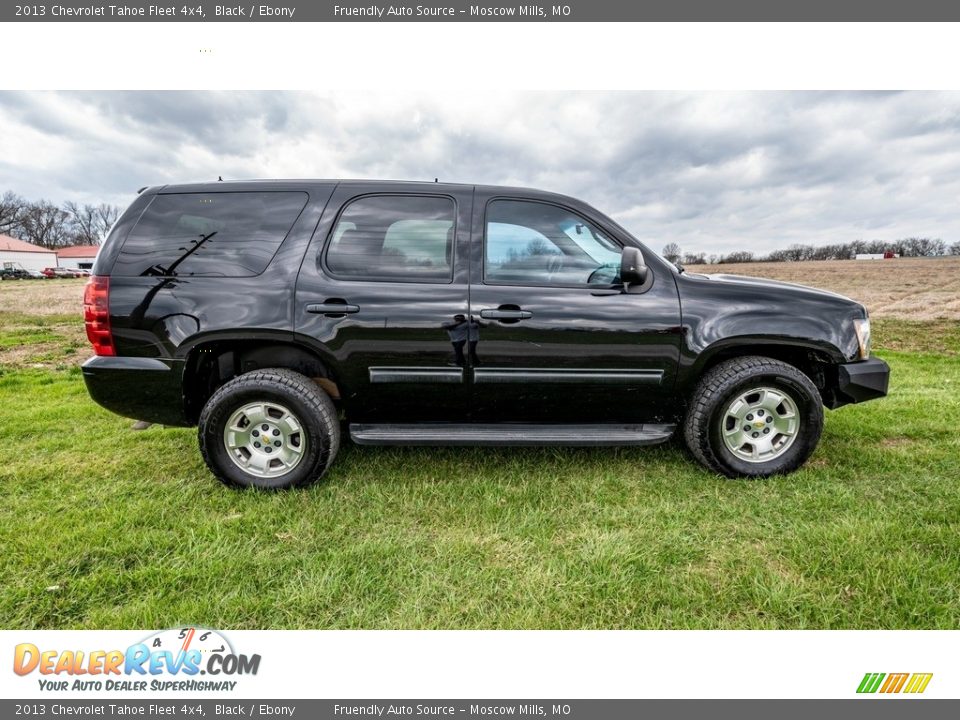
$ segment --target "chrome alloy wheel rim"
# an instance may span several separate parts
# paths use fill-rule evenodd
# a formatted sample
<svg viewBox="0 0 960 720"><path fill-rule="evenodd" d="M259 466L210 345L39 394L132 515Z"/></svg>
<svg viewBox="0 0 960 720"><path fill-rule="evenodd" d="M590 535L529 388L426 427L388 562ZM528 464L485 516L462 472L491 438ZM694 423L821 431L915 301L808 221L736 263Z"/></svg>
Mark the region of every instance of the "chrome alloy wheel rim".
<svg viewBox="0 0 960 720"><path fill-rule="evenodd" d="M753 463L764 463L778 458L788 451L798 436L800 427L799 413L796 402L783 390L766 387L756 387L741 393L726 406L722 418L722 436L727 449L739 459Z"/></svg>
<svg viewBox="0 0 960 720"><path fill-rule="evenodd" d="M224 446L233 463L245 472L260 478L274 478L292 471L301 461L305 454L307 445L307 435L298 417L285 406L270 402L254 402L243 406L234 412L227 421L223 435Z"/></svg>

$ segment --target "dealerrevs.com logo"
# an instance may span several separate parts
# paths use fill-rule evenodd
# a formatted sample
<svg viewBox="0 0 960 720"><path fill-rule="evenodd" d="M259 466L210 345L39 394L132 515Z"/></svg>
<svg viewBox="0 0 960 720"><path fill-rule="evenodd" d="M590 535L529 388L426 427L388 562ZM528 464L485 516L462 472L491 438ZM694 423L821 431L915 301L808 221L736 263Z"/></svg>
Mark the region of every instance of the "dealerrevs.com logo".
<svg viewBox="0 0 960 720"><path fill-rule="evenodd" d="M856 693L867 694L877 693L886 694L895 694L899 693L912 694L919 694L924 692L933 677L932 673L868 673L864 675L857 689Z"/></svg>
<svg viewBox="0 0 960 720"><path fill-rule="evenodd" d="M13 669L18 676L29 676L36 673L40 689L47 691L87 691L128 692L153 691L233 691L237 684L236 676L257 675L261 660L260 654L247 655L235 652L230 642L220 632L200 627L187 627L161 631L123 649L104 650L52 649L40 648L30 642L15 645Z"/></svg>

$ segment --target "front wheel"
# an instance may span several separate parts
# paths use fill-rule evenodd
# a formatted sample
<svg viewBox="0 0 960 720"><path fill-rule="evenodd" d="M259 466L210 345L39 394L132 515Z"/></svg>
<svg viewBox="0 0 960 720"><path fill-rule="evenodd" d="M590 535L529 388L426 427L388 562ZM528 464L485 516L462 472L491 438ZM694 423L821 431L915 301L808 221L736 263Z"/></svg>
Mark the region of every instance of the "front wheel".
<svg viewBox="0 0 960 720"><path fill-rule="evenodd" d="M203 408L199 421L198 435L201 452L211 472L224 483L234 486L268 489L283 489L309 484L323 475L334 460L339 447L340 429L336 411L331 400L316 383L301 374L285 369L265 369L244 374L227 382L216 391Z"/></svg>
<svg viewBox="0 0 960 720"><path fill-rule="evenodd" d="M691 453L706 467L728 477L764 477L792 472L806 461L818 444L823 426L823 408L819 392L809 377L795 367L773 359L757 356L738 358L719 364L704 375L693 394L684 424L684 439Z"/></svg>

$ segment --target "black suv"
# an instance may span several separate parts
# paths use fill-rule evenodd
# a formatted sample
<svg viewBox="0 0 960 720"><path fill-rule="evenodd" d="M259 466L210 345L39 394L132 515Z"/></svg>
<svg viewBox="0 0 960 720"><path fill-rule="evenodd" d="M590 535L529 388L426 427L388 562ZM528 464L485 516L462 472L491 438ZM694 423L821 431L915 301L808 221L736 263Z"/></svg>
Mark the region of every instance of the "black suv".
<svg viewBox="0 0 960 720"><path fill-rule="evenodd" d="M173 426L199 426L199 446L212 472L226 484L275 488L303 485L321 477L338 454L342 413L349 436L357 444L436 445L644 445L668 441L679 429L691 453L705 466L726 476L766 476L796 470L818 445L824 409L886 395L889 368L870 356L870 325L863 306L831 293L774 281L681 272L596 209L571 197L528 189L432 183L308 180L175 185L145 189L120 218L99 254L85 294L85 321L96 355L82 366L90 395L104 407L131 418Z"/></svg>

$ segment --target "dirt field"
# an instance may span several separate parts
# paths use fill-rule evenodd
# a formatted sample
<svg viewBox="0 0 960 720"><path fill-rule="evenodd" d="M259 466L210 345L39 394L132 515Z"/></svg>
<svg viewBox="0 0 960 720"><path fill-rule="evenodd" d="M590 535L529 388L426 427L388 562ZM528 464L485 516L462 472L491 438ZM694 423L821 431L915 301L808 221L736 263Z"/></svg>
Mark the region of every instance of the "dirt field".
<svg viewBox="0 0 960 720"><path fill-rule="evenodd" d="M5 368L63 369L81 364L92 353L86 338L82 315L83 290L86 281L82 279L57 279L53 280L6 281L0 282L0 374Z"/></svg>
<svg viewBox="0 0 960 720"><path fill-rule="evenodd" d="M6 281L0 283L0 326L4 325L9 314L34 316L67 315L74 314L82 316L83 293L86 279L28 280Z"/></svg>
<svg viewBox="0 0 960 720"><path fill-rule="evenodd" d="M865 305L873 317L906 319L920 321L940 319L960 320L960 257L930 259L915 258L869 261L820 261L788 263L757 263L701 266L687 266L688 271L695 272L737 274L764 277L816 287L840 293Z"/></svg>

